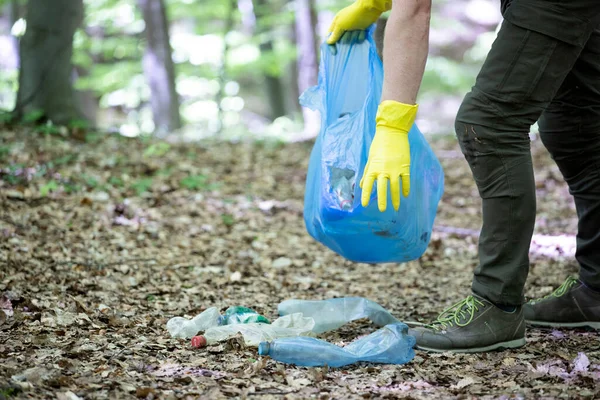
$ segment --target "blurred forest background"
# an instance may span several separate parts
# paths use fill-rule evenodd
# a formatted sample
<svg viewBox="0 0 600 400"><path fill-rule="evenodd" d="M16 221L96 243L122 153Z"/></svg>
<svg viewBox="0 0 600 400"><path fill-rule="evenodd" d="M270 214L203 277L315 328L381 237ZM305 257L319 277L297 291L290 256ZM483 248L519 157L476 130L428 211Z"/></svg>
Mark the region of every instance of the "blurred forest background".
<svg viewBox="0 0 600 400"><path fill-rule="evenodd" d="M318 133L319 117L298 106L298 96L317 81L319 49L335 12L351 2L344 0L84 0L0 0L0 107L3 120L16 117L30 122L42 121L50 132L54 125L91 126L107 131L117 131L126 136L153 134L191 140L217 136L224 139L238 139L244 137L274 137L285 141L308 138ZM454 115L463 96L469 90L491 44L501 17L497 0L435 0L432 21L430 56L419 99L421 106L418 123L424 134L452 133Z"/></svg>
<svg viewBox="0 0 600 400"><path fill-rule="evenodd" d="M268 318L276 318L278 302L289 299L317 299L361 296L379 303L401 320L428 323L470 287L481 225L481 200L469 166L460 151L453 132L455 114L485 58L501 19L499 0L433 0L429 57L419 99L418 124L444 168L445 187L428 249L418 261L377 265L349 262L308 235L303 215L309 158L320 126L319 116L299 108L298 95L317 82L319 50L333 16L351 1L345 0L0 0L0 387L0 399L241 398L271 399L342 398L600 398L600 357L597 333L543 329L529 332L527 348L481 355L428 356L422 352L408 365L356 365L343 370L295 368L258 355L255 348L240 346L239 337L205 350L192 348L187 340L171 338L165 328L171 316L193 317L209 307L249 306ZM576 274L575 252L577 221L574 203L558 169L539 140L533 140L532 149L538 203L527 298L547 296L564 280L565 272ZM362 319L322 337L333 344L347 343L372 331L372 325Z"/></svg>

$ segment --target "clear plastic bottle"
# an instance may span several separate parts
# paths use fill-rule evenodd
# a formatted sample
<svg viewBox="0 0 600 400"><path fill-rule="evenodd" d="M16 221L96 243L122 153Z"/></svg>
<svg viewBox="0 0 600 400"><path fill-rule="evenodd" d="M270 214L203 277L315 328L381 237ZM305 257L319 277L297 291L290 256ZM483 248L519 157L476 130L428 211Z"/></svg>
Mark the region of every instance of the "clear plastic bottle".
<svg viewBox="0 0 600 400"><path fill-rule="evenodd" d="M269 324L259 323L237 324L220 326L211 328L205 331L203 335L194 337L191 344L195 347L202 347L223 341L240 332L244 338L245 345L255 347L264 341L270 341L281 338L312 334L312 329L314 326L314 320L303 316L302 314L297 313L281 317Z"/></svg>
<svg viewBox="0 0 600 400"><path fill-rule="evenodd" d="M191 338L199 332L202 332L210 328L223 325L255 323L263 323L270 324L269 320L255 311L249 308L240 306L232 306L227 309L224 315L220 314L217 308L211 307L190 320L182 317L175 317L170 319L167 323L167 329L173 338Z"/></svg>
<svg viewBox="0 0 600 400"><path fill-rule="evenodd" d="M192 337L201 331L204 331L212 327L218 326L221 323L222 317L216 307L211 307L206 310L192 319L191 320L181 317L172 317L167 323L167 329L173 338L182 338L186 339Z"/></svg>
<svg viewBox="0 0 600 400"><path fill-rule="evenodd" d="M342 326L351 321L362 318L369 318L375 325L382 326L398 322L401 322L391 315L387 310L377 303L361 297L347 297L322 300L286 300L279 304L278 311L280 315L286 315L294 313L301 313L306 317L312 317L315 321L315 325L313 331L318 334L334 330Z"/></svg>
<svg viewBox="0 0 600 400"><path fill-rule="evenodd" d="M354 185L353 180L355 179L355 175L354 171L347 169L331 168L331 186L333 192L336 197L340 209L345 210L351 210L354 199Z"/></svg>
<svg viewBox="0 0 600 400"><path fill-rule="evenodd" d="M342 176L334 185L334 193L336 194L341 210L350 210L352 206L353 200L352 186L349 180Z"/></svg>
<svg viewBox="0 0 600 400"><path fill-rule="evenodd" d="M405 364L414 358L414 346L416 341L413 336L408 335L408 327L400 322L388 325L369 335L352 342L343 348L319 339L308 337L301 337L277 339L271 342L260 342L258 351L260 355L268 356L277 361L302 366L320 366L339 367L359 362L366 362L396 364Z"/></svg>

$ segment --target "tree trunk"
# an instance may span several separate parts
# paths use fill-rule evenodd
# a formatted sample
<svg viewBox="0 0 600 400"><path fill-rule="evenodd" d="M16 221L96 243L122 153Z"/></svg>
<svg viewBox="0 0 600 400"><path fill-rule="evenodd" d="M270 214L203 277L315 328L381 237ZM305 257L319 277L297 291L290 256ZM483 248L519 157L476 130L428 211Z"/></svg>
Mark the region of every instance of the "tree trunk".
<svg viewBox="0 0 600 400"><path fill-rule="evenodd" d="M98 110L99 108L99 100L93 90L75 90L75 99L78 105L79 110L83 116L92 126L96 126ZM75 82L79 78L89 75L89 71L81 67L76 67L72 70Z"/></svg>
<svg viewBox="0 0 600 400"><path fill-rule="evenodd" d="M27 29L20 42L19 51L20 60L19 87L16 106L14 111L17 117L33 111L41 111L45 117L58 124L65 124L74 119L82 118L74 100L74 91L72 85L72 66L71 59L73 51L73 36L83 19L83 0L29 0L26 13Z"/></svg>
<svg viewBox="0 0 600 400"><path fill-rule="evenodd" d="M10 32L14 24L19 18L19 6L16 0L10 0L4 3L2 12L0 15L0 30L6 32ZM19 46L18 38L8 34L11 47L10 52L4 59L0 60L0 66L6 68L17 69L19 64L18 60Z"/></svg>
<svg viewBox="0 0 600 400"><path fill-rule="evenodd" d="M266 91L270 107L270 117L273 119L282 116L286 114L284 86L280 77L266 73L264 75ZM253 0L254 7L254 11L259 28L259 34L263 33L269 30L269 27L260 27L260 22L262 18L271 16L272 10L269 9L269 2L266 0ZM260 42L259 47L261 54L268 54L273 52L273 41L269 38L266 40Z"/></svg>
<svg viewBox="0 0 600 400"><path fill-rule="evenodd" d="M169 29L165 6L163 0L138 0L139 7L142 11L146 27L147 48L142 62L145 75L151 90L151 103L155 127L157 133L165 133L181 128L181 120L179 110L179 100L175 86L175 75L174 66L171 55L171 48L169 40Z"/></svg>
<svg viewBox="0 0 600 400"><path fill-rule="evenodd" d="M297 65L298 69L298 89L300 93L317 84L318 74L318 61L317 53L318 45L316 31L316 25L317 19L314 4L314 0L296 0L295 19L295 28L298 53Z"/></svg>
<svg viewBox="0 0 600 400"><path fill-rule="evenodd" d="M238 9L240 14L242 27L241 32L248 36L252 36L256 25L256 19L255 15L253 11L253 5L252 0L237 0Z"/></svg>
<svg viewBox="0 0 600 400"><path fill-rule="evenodd" d="M289 106L288 109L291 111L296 111L300 109L298 99L300 95L299 82L299 77L302 72L299 64L301 55L298 44L298 36L296 30L296 22L292 25L290 25L290 36L292 43L296 44L297 52L296 62L292 63L291 64L288 69L288 73L286 77L287 94L287 98Z"/></svg>
<svg viewBox="0 0 600 400"><path fill-rule="evenodd" d="M305 90L317 84L318 78L318 55L319 46L318 37L316 33L317 17L314 0L296 0L295 19L295 34L298 52L298 56L296 65L297 77L296 82L298 95L302 94ZM320 126L320 116L318 112L307 108L302 108L302 113L304 125L303 138L313 137L318 134Z"/></svg>
<svg viewBox="0 0 600 400"><path fill-rule="evenodd" d="M218 107L218 123L219 123L217 131L218 133L222 132L224 125L224 111L222 108L222 101L225 96L225 87L227 79L227 61L229 50L229 46L226 40L224 40L222 55L222 62L219 69L218 74L219 90L217 94L216 100ZM228 3L228 11L223 33L224 39L228 33L234 28L235 20L236 0L226 0Z"/></svg>

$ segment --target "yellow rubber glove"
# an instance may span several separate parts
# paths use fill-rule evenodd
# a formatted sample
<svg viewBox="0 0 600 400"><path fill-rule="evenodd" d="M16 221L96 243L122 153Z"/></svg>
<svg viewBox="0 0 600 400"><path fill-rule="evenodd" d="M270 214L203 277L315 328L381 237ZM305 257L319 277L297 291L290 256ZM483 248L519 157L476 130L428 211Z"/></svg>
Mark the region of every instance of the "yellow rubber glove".
<svg viewBox="0 0 600 400"><path fill-rule="evenodd" d="M331 45L335 44L342 36L347 31L355 31L364 30L377 21L382 13L390 10L392 6L392 0L357 0L351 5L339 11L332 22L328 31L331 35L327 38L327 43Z"/></svg>
<svg viewBox="0 0 600 400"><path fill-rule="evenodd" d="M406 198L410 192L410 148L407 134L415 121L418 105L410 105L388 100L381 102L378 108L376 119L377 124L376 133L370 147L368 160L360 184L362 191L361 201L364 208L368 206L374 183L377 179L377 194L379 211L384 212L387 207L387 182L389 178L393 208L397 211L400 205L400 178L402 182L402 192Z"/></svg>

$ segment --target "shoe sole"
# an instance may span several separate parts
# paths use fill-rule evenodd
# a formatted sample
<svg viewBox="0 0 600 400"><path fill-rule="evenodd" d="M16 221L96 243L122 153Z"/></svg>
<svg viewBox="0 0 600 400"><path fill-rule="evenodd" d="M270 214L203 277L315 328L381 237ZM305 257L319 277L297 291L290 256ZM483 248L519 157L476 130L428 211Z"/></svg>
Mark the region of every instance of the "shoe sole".
<svg viewBox="0 0 600 400"><path fill-rule="evenodd" d="M491 345L482 347L463 349L438 349L425 347L416 345L415 349L430 352L442 353L446 352L455 353L480 353L493 351L498 350L513 349L523 347L526 343L525 337L521 339L513 340L511 341L498 343Z"/></svg>
<svg viewBox="0 0 600 400"><path fill-rule="evenodd" d="M561 328L591 328L596 330L600 330L600 322L590 322L592 321L570 323L552 322L539 321L525 320L526 324L534 326L544 327Z"/></svg>

